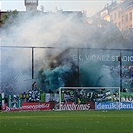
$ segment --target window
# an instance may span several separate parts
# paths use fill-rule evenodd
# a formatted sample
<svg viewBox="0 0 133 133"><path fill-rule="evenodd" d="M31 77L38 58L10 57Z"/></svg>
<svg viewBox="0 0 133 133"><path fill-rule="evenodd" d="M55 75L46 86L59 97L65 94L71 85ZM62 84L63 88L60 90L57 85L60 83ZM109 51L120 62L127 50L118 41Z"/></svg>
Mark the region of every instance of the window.
<svg viewBox="0 0 133 133"><path fill-rule="evenodd" d="M119 19L120 18L120 14L121 14L119 10L118 15Z"/></svg>
<svg viewBox="0 0 133 133"><path fill-rule="evenodd" d="M109 16L111 17L111 20L113 20L113 15Z"/></svg>
<svg viewBox="0 0 133 133"><path fill-rule="evenodd" d="M116 12L114 15L114 19L116 19Z"/></svg>
<svg viewBox="0 0 133 133"><path fill-rule="evenodd" d="M126 14L125 18L126 16L126 23L128 20L128 14Z"/></svg>
<svg viewBox="0 0 133 133"><path fill-rule="evenodd" d="M37 3L39 1L37 0L25 0L26 3Z"/></svg>
<svg viewBox="0 0 133 133"><path fill-rule="evenodd" d="M121 27L121 23L119 21L118 26L120 29Z"/></svg>
<svg viewBox="0 0 133 133"><path fill-rule="evenodd" d="M132 20L132 11L130 14L130 20Z"/></svg>
<svg viewBox="0 0 133 133"><path fill-rule="evenodd" d="M122 25L124 22L124 16L122 16Z"/></svg>

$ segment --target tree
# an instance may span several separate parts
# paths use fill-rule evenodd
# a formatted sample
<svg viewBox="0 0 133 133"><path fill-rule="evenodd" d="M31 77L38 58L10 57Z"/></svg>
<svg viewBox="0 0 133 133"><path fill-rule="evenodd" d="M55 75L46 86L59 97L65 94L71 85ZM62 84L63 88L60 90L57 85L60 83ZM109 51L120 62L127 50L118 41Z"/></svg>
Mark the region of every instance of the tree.
<svg viewBox="0 0 133 133"><path fill-rule="evenodd" d="M3 23L3 22L0 18L0 27L2 27Z"/></svg>
<svg viewBox="0 0 133 133"><path fill-rule="evenodd" d="M1 20L1 24L3 28L8 28L6 27L10 26L15 23L18 13L18 11L16 10L12 11L10 11L3 15Z"/></svg>

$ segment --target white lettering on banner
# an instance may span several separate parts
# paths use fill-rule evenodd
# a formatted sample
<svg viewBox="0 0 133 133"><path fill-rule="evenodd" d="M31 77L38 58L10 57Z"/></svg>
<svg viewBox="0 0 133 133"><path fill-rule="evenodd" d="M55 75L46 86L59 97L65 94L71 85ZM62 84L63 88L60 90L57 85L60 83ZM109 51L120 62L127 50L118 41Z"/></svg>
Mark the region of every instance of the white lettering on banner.
<svg viewBox="0 0 133 133"><path fill-rule="evenodd" d="M90 108L90 104L82 104L77 106L77 110L89 110Z"/></svg>
<svg viewBox="0 0 133 133"><path fill-rule="evenodd" d="M90 104L79 104L71 103L73 104L68 103L70 104L62 104L61 109L62 110L89 110L90 108Z"/></svg>
<svg viewBox="0 0 133 133"><path fill-rule="evenodd" d="M124 96L120 97L120 101L123 102L133 102L133 96L131 95L122 95Z"/></svg>
<svg viewBox="0 0 133 133"><path fill-rule="evenodd" d="M120 108L123 109L133 109L133 102L128 103L126 102L127 103L122 102L121 104L120 102Z"/></svg>
<svg viewBox="0 0 133 133"><path fill-rule="evenodd" d="M104 103L97 103L96 106L97 111L98 110L102 110L111 109L109 110L114 109L133 109L133 102L120 102L120 105L119 102L115 102L111 103L113 102L108 103L110 102L106 103L102 102Z"/></svg>
<svg viewBox="0 0 133 133"><path fill-rule="evenodd" d="M119 103L108 103L110 104L102 103L98 103L97 107L98 111L100 109L117 109L119 105L117 104Z"/></svg>
<svg viewBox="0 0 133 133"><path fill-rule="evenodd" d="M73 102L73 104L64 104L61 106L62 110L76 110L76 106Z"/></svg>
<svg viewBox="0 0 133 133"><path fill-rule="evenodd" d="M100 55L96 54L83 54L85 55L80 55L76 56L78 55L73 55L73 60L78 60L79 58L79 61L87 61L85 62L92 61L118 61L118 59L120 56L119 55L117 56L118 55L114 56L112 54L112 56L108 54L104 55L105 54ZM133 60L133 56L122 56L121 60L122 58L122 61L127 62L132 62Z"/></svg>
<svg viewBox="0 0 133 133"><path fill-rule="evenodd" d="M122 59L122 61L129 61L127 62L131 61L132 63L133 59L133 56L123 56Z"/></svg>
<svg viewBox="0 0 133 133"><path fill-rule="evenodd" d="M11 110L10 109L7 105L6 107L6 110L7 112Z"/></svg>
<svg viewBox="0 0 133 133"><path fill-rule="evenodd" d="M50 104L47 104L43 103L45 104L35 105L25 105L21 107L17 108L8 108L10 107L6 106L6 111L16 111L19 110L17 111L22 110L32 110L45 109L43 110L48 109L50 108Z"/></svg>

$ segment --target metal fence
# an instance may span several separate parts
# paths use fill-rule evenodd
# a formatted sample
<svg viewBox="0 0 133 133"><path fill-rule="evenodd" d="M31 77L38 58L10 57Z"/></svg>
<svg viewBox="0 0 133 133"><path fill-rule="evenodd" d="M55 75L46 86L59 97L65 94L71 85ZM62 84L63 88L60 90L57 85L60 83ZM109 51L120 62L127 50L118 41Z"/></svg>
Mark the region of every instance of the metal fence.
<svg viewBox="0 0 133 133"><path fill-rule="evenodd" d="M117 49L107 49L73 48L68 48L46 47L34 47L12 46L1 46L1 63L0 68L1 66L0 73L0 88L2 92L10 94L17 94L21 93L25 91L25 92L32 88L33 81L36 81L40 90L48 92L55 92L59 87L70 86L76 86L97 87L101 86L108 87L120 87L121 91L129 92L133 91L132 80L133 82L132 75L132 64L133 58L131 49L123 49L125 50Z"/></svg>

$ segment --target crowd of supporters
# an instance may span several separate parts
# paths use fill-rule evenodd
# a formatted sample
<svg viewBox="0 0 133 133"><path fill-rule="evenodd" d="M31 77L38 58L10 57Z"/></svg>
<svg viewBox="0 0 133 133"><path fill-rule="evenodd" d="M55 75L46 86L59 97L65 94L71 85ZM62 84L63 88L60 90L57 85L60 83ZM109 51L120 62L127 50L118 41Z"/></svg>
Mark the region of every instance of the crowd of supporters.
<svg viewBox="0 0 133 133"><path fill-rule="evenodd" d="M133 91L133 84L132 86L133 80L133 74L132 76L133 72L132 74L133 70L133 66L129 65L123 65L122 68L122 86L123 90L126 90L130 92L131 91ZM116 76L120 76L120 65L116 66L110 66L111 73L114 74L114 73L118 75Z"/></svg>

